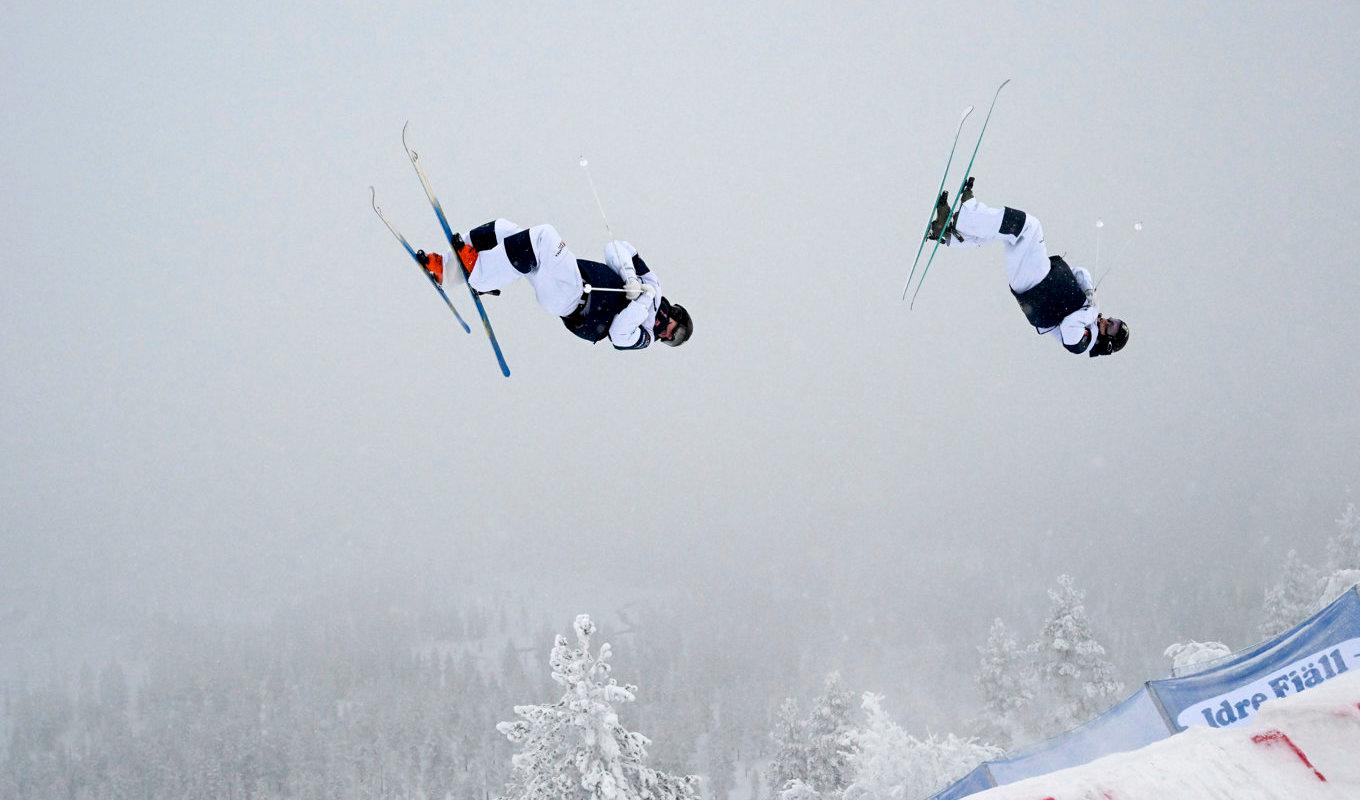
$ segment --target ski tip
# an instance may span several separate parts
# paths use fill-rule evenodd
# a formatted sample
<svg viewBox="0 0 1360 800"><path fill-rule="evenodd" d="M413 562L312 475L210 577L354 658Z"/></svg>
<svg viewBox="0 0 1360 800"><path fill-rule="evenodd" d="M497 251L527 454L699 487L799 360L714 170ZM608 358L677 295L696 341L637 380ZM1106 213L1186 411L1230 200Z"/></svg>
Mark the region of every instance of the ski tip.
<svg viewBox="0 0 1360 800"><path fill-rule="evenodd" d="M974 105L969 105L963 112L961 116L961 121L967 118L974 110Z"/></svg>
<svg viewBox="0 0 1360 800"><path fill-rule="evenodd" d="M409 120L404 122L401 136L403 147L406 151L411 159L413 160L417 157L411 150L407 142L407 133L409 126Z"/></svg>

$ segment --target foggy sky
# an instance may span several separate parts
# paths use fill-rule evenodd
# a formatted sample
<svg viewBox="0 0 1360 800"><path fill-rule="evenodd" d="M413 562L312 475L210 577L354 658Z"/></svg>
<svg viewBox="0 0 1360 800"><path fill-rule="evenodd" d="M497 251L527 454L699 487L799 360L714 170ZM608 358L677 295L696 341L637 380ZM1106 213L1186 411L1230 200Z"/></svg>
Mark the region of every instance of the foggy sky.
<svg viewBox="0 0 1360 800"><path fill-rule="evenodd" d="M0 224L5 284L0 296L0 609L76 625L93 613L252 611L279 599L363 581L416 592L519 588L565 619L632 595L705 596L776 581L882 613L879 623L972 647L995 615L1015 615L1061 572L1077 574L1110 629L1169 615L1157 630L1202 639L1250 614L1288 547L1312 559L1357 482L1356 358L1351 325L1357 295L1357 6L1350 4L919 6L900 4L468 4L315 6L119 4L81 10L21 3L0 35ZM416 246L437 247L442 237L399 144L404 121L456 229L497 218L555 225L578 256L598 259L607 236L577 157L587 155L614 233L634 244L697 326L685 347L620 353L570 337L521 284L486 302L514 376L503 380L481 331L465 336L370 209L368 189ZM1043 220L1050 251L1107 276L1100 301L1132 326L1130 347L1113 359L1074 358L1027 327L1005 285L1001 247L939 254L914 311L898 300L960 111L979 105L959 147L969 150L995 85L1010 76L974 169L982 201L1021 208ZM1167 603L1179 591L1195 595L1193 612ZM1097 269L1095 219L1105 220Z"/></svg>

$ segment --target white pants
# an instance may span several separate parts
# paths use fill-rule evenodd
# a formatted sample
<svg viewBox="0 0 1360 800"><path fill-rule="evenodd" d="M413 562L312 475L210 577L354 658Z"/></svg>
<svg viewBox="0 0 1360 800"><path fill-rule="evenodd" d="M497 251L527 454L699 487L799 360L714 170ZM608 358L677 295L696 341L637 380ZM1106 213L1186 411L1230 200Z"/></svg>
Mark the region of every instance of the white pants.
<svg viewBox="0 0 1360 800"><path fill-rule="evenodd" d="M525 229L507 220L497 219L494 224L498 243L495 248L480 252L469 282L475 290L485 292L502 289L521 278L526 278L534 290L538 303L552 314L561 317L566 316L576 309L583 296L583 281L574 256L552 225L537 225L529 229L530 242L538 266L526 275L515 268L506 254L504 243L506 238Z"/></svg>
<svg viewBox="0 0 1360 800"><path fill-rule="evenodd" d="M1006 272L1010 288L1017 293L1026 291L1040 282L1049 272L1050 264L1041 223L1032 215L1026 214L1023 226L1019 234L1001 234L1000 230L1005 210L987 207L976 199L971 199L961 206L957 214L956 229L964 238L964 242L954 242L955 246L978 246L997 239L1004 240L1006 251Z"/></svg>

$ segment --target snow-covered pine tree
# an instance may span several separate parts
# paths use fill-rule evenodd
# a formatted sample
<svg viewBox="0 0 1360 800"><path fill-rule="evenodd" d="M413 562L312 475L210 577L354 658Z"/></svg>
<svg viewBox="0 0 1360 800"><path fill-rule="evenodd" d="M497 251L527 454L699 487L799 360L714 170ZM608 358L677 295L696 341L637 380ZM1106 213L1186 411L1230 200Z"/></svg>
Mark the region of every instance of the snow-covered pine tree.
<svg viewBox="0 0 1360 800"><path fill-rule="evenodd" d="M822 695L817 697L807 723L808 752L806 781L824 797L835 797L840 795L852 780L849 761L854 749L857 730L854 719L853 694L845 688L838 672L832 672L826 679Z"/></svg>
<svg viewBox="0 0 1360 800"><path fill-rule="evenodd" d="M1271 638L1291 628L1312 614L1317 608L1319 578L1315 570L1303 562L1296 551L1291 548L1286 555L1281 580L1265 591L1260 632L1263 638Z"/></svg>
<svg viewBox="0 0 1360 800"><path fill-rule="evenodd" d="M1360 569L1360 515L1357 511L1355 503L1350 502L1336 521L1337 530L1328 546L1328 566L1330 570L1353 569Z"/></svg>
<svg viewBox="0 0 1360 800"><path fill-rule="evenodd" d="M822 795L809 784L800 779L795 778L789 781L786 787L777 794L778 800L822 800Z"/></svg>
<svg viewBox="0 0 1360 800"><path fill-rule="evenodd" d="M1348 503L1341 516L1336 520L1337 530L1328 545L1328 563L1326 573L1320 581L1319 607L1328 604L1360 581L1360 517L1354 503Z"/></svg>
<svg viewBox="0 0 1360 800"><path fill-rule="evenodd" d="M1106 651L1095 638L1084 607L1084 593L1076 589L1071 575L1061 575L1056 589L1048 590L1052 603L1048 618L1034 646L1037 660L1046 719L1041 735L1048 736L1070 729L1089 720L1119 700L1124 685L1115 678L1113 665L1106 659Z"/></svg>
<svg viewBox="0 0 1360 800"><path fill-rule="evenodd" d="M855 776L854 782L844 792L844 800L916 800L928 797L964 775L982 762L1002 756L1001 749L951 735L941 738L933 735L922 741L910 736L888 716L881 706L881 696L865 692L861 703L867 718L864 728L857 737L858 745L850 760L850 766Z"/></svg>
<svg viewBox="0 0 1360 800"><path fill-rule="evenodd" d="M856 780L845 790L845 800L904 800L912 784L917 782L915 764L909 756L913 741L900 726L893 722L881 705L882 696L866 692L862 697L862 706L866 715L866 723L858 738L858 744L852 762Z"/></svg>
<svg viewBox="0 0 1360 800"><path fill-rule="evenodd" d="M802 781L807 775L808 741L805 722L800 718L797 701L793 698L787 698L778 710L771 737L775 744L775 754L765 774L766 781L772 800L780 800L783 790L794 780Z"/></svg>
<svg viewBox="0 0 1360 800"><path fill-rule="evenodd" d="M571 647L565 637L557 636L550 658L553 680L566 690L556 704L515 706L517 721L500 723L496 728L520 749L512 758L512 774L503 796L504 800L696 800L700 797L697 777L669 775L643 765L649 740L643 734L626 730L619 721L613 704L634 701L636 686L620 686L610 677L610 646L602 643L596 656L591 654L591 637L597 628L587 615L578 616L574 624L578 646Z"/></svg>
<svg viewBox="0 0 1360 800"><path fill-rule="evenodd" d="M849 759L853 750L857 731L853 722L852 693L845 689L838 673L832 672L826 679L822 694L814 700L813 707L807 719L800 719L796 699L787 699L779 710L772 736L776 745L776 753L766 773L770 796L776 800L783 800L790 791L798 798L817 796L825 798L838 797L850 781Z"/></svg>
<svg viewBox="0 0 1360 800"><path fill-rule="evenodd" d="M1032 653L1020 648L1001 618L996 618L990 630L986 644L978 648L981 658L975 680L983 700L983 709L973 728L981 738L1004 749L1008 749L1026 740L1029 724L1027 717L1031 711L1035 692L1036 676Z"/></svg>
<svg viewBox="0 0 1360 800"><path fill-rule="evenodd" d="M705 795L712 800L727 800L736 784L736 770L740 749L735 726L723 726L722 721L722 707L719 705L714 707L714 726L704 738L702 752Z"/></svg>
<svg viewBox="0 0 1360 800"><path fill-rule="evenodd" d="M1199 642L1193 641L1173 644L1164 650L1164 656L1172 661L1172 675L1177 676L1188 674L1198 671L1213 662L1230 655L1232 651L1229 646L1221 642Z"/></svg>

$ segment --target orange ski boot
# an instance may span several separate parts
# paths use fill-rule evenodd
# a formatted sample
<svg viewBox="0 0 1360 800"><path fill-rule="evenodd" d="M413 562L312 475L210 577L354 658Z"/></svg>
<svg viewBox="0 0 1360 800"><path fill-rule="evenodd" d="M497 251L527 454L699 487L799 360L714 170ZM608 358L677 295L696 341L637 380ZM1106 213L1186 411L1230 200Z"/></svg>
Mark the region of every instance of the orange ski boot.
<svg viewBox="0 0 1360 800"><path fill-rule="evenodd" d="M458 257L466 276L470 277L475 267L479 253L470 245L464 242L459 234L455 234L453 238L454 249Z"/></svg>
<svg viewBox="0 0 1360 800"><path fill-rule="evenodd" d="M442 286L444 274L443 257L438 253L426 253L422 250L416 252L416 260L433 280L438 284Z"/></svg>

